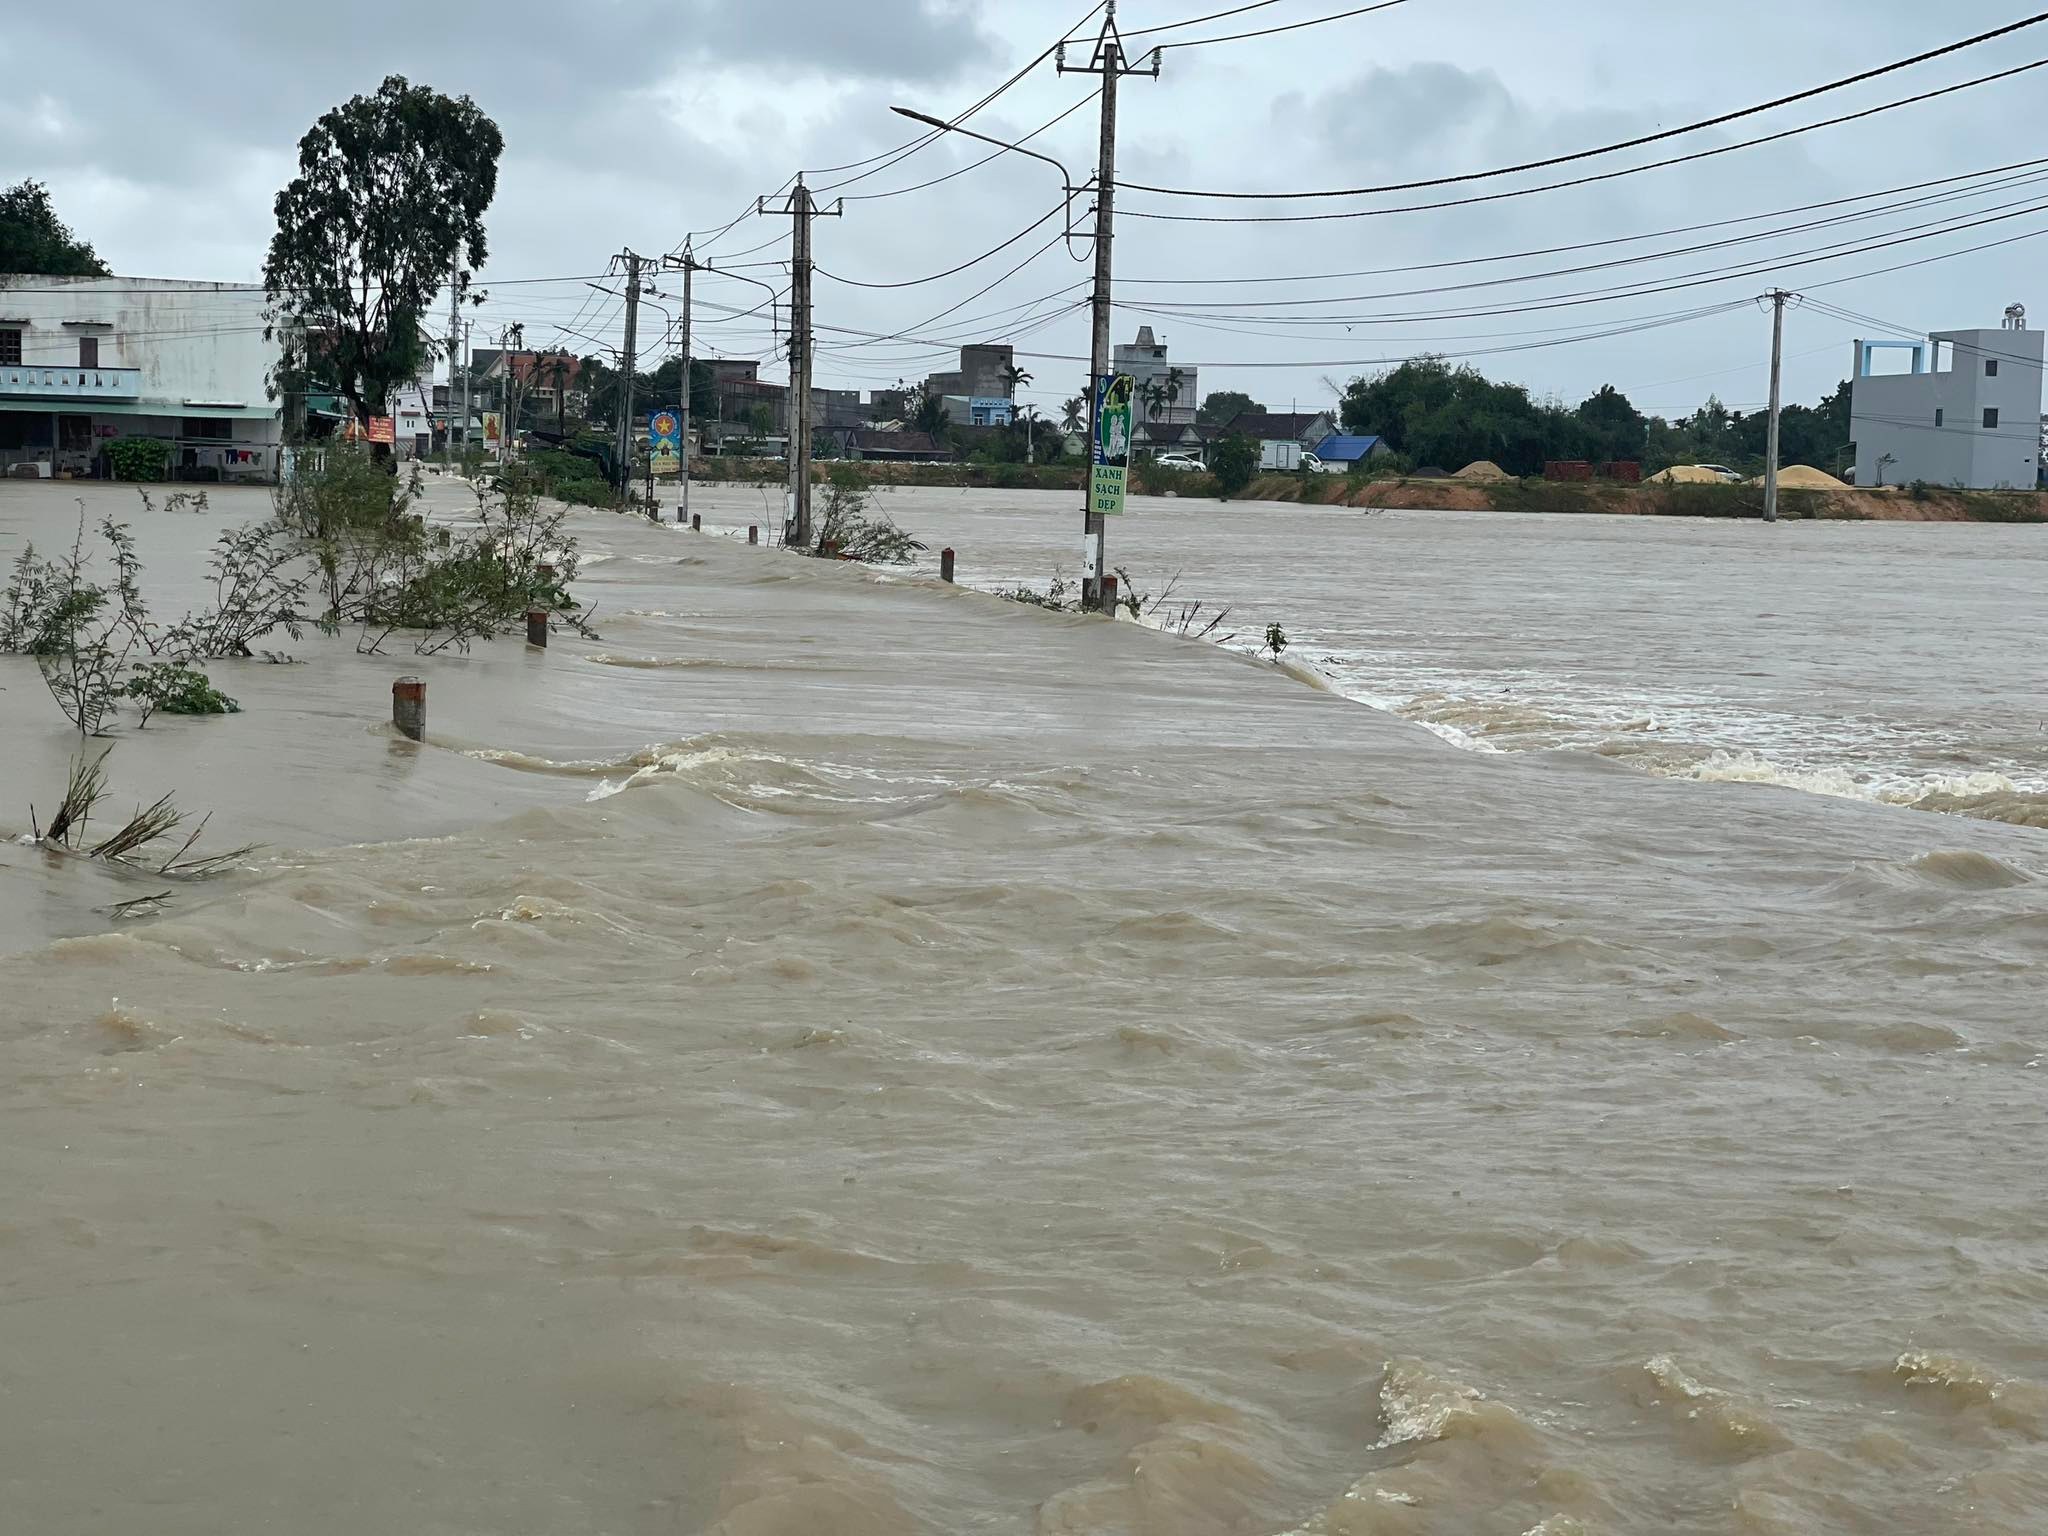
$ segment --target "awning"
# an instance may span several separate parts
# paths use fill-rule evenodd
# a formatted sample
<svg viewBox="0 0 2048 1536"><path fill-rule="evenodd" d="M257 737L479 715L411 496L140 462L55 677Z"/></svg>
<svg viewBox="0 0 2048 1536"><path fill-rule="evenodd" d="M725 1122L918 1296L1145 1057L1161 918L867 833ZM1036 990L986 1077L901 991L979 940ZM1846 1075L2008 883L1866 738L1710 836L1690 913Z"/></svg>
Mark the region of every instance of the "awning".
<svg viewBox="0 0 2048 1536"><path fill-rule="evenodd" d="M187 407L177 402L121 402L11 397L0 396L0 412L47 415L142 416L175 418L196 417L261 421L281 419L281 408L272 406L221 407L217 408Z"/></svg>

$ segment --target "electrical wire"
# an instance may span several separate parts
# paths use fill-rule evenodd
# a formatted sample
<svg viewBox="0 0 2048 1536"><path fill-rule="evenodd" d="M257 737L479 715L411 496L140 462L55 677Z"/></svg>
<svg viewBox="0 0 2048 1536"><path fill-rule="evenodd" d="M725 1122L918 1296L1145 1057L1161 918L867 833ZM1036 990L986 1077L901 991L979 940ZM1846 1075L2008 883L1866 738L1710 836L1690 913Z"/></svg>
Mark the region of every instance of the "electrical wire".
<svg viewBox="0 0 2048 1536"><path fill-rule="evenodd" d="M1101 96L1101 87L1097 87L1038 128L981 159L940 176L911 186L872 194L855 194L842 200L856 202L884 199L925 190L980 168L1010 152L1013 147L1027 144Z"/></svg>
<svg viewBox="0 0 2048 1536"><path fill-rule="evenodd" d="M1878 115L2048 67L2048 57L2029 63L1846 114L1750 139L1630 167L1517 189L1429 203L1295 215L1247 215L1167 214L1120 207L1119 216L1168 222L1272 224L1327 222L1478 205L1614 180L1652 170L1709 159ZM1501 173L1491 172L1455 180L1469 180ZM1120 183L1120 190L1134 190L1132 183ZM1204 197L1212 194L1178 194Z"/></svg>
<svg viewBox="0 0 2048 1536"><path fill-rule="evenodd" d="M1939 187L1988 178L1982 187L1957 190L1954 196L1961 197L2025 179L2025 173L2048 168L2048 156L1995 167L1766 212L1642 233L1525 251L1406 266L1311 274L1279 275L1258 274L1240 277L1142 278L1117 276L1118 286L1217 286L1247 284L1259 286L1339 280L1440 270L1583 251L1726 228Z"/></svg>
<svg viewBox="0 0 2048 1536"><path fill-rule="evenodd" d="M1160 24L1124 34L1125 40L1185 28L1231 17L1266 8L1281 0L1252 0L1252 2L1231 9L1169 23Z"/></svg>
<svg viewBox="0 0 2048 1536"><path fill-rule="evenodd" d="M1433 188L1540 170L1670 140L1832 93L2037 26L2048 21L2048 12L2041 12L2013 23L1816 87L1684 125L1590 149L1478 172L1356 188L1319 191L1254 192L1234 191L1196 191L1125 182L1127 189L1163 195L1216 199L1293 200L1359 196Z"/></svg>
<svg viewBox="0 0 2048 1536"><path fill-rule="evenodd" d="M1744 236L1628 256L1607 261L1466 282L1378 293L1267 300L1235 299L1170 301L1176 310L1236 309L1291 309L1324 304L1361 303L1501 287L1651 263L1883 216L1901 210L1882 209L1858 214L1788 226ZM2048 204L2030 197L1975 210L1975 214L1990 214L2016 209L2026 212L2048 211ZM1899 234L1951 225L1959 215L1951 215L1917 224L1910 224L1882 233ZM2027 179L2036 185L2048 179L2042 176Z"/></svg>
<svg viewBox="0 0 2048 1536"><path fill-rule="evenodd" d="M874 282L845 278L814 265L812 269L815 275L846 286L872 290L893 290L920 286L947 278L969 269L1010 247L1064 212L1064 201L1000 244L958 265L927 277L895 282Z"/></svg>
<svg viewBox="0 0 2048 1536"><path fill-rule="evenodd" d="M1262 38L1345 20L1406 4L1409 0L1378 0L1378 3L1366 5L1352 10L1289 24L1229 35L1200 38L1158 45L1151 51L1161 52L1166 48L1182 49Z"/></svg>

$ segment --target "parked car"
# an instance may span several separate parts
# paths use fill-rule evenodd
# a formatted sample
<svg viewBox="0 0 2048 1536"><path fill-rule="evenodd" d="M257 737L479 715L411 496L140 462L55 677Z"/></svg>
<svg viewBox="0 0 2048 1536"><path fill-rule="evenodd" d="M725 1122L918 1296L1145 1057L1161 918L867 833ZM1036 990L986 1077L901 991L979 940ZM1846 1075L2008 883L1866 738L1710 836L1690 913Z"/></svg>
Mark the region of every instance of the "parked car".
<svg viewBox="0 0 2048 1536"><path fill-rule="evenodd" d="M1203 461L1189 454L1181 452L1171 452L1157 456L1155 463L1162 468L1184 472L1207 473L1207 467Z"/></svg>
<svg viewBox="0 0 2048 1536"><path fill-rule="evenodd" d="M1743 477L1733 470L1725 466L1710 464L1702 464L1695 467L1705 470L1714 474L1725 483L1739 483Z"/></svg>
<svg viewBox="0 0 2048 1536"><path fill-rule="evenodd" d="M1333 464L1326 464L1314 453L1304 450L1301 456L1301 466L1312 473L1323 474L1335 474L1344 472L1341 467Z"/></svg>

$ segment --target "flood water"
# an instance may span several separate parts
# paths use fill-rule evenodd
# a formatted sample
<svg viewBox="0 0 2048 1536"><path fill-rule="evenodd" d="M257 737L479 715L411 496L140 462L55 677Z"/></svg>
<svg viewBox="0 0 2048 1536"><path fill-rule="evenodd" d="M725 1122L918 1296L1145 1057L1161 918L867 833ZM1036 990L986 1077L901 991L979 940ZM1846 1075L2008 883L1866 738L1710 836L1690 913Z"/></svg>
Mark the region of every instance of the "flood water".
<svg viewBox="0 0 2048 1536"><path fill-rule="evenodd" d="M110 907L166 886L0 841L0 1504L23 1531L703 1533L707 1536L1566 1536L1570 1533L2035 1532L2048 1497L2048 1218L2041 1161L2048 831L2025 824L2042 776L2038 529L1631 523L1141 505L1111 536L1141 589L1228 605L1246 646L1280 621L1313 671L922 580L745 547L758 492L697 494L715 537L579 516L599 638L425 659L308 636L294 665L211 664L244 714L120 729L108 765L119 810L170 789L220 844L264 843L235 874L175 890L163 916L119 922ZM989 587L1077 567L1072 498L892 494L890 510ZM0 658L0 835L54 798L75 743L26 662ZM217 491L210 512L135 518L161 613L198 602L207 537L262 499ZM0 560L68 528L68 488L0 485ZM385 724L397 674L427 679L429 741L414 747ZM1969 816L1916 810L1943 779Z"/></svg>

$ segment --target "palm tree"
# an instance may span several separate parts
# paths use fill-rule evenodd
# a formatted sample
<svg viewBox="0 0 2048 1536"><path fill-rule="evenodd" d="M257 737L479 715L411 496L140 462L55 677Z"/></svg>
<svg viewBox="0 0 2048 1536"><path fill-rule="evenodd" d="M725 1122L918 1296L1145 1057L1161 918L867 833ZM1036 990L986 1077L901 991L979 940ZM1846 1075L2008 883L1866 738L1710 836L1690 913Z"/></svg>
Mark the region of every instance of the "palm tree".
<svg viewBox="0 0 2048 1536"><path fill-rule="evenodd" d="M1006 395L1013 399L1019 387L1033 382L1033 375L1011 363L1003 366L1001 373L1005 386Z"/></svg>
<svg viewBox="0 0 2048 1536"><path fill-rule="evenodd" d="M1170 367L1166 376L1164 394L1169 409L1178 403L1185 380L1184 371L1178 367Z"/></svg>
<svg viewBox="0 0 2048 1536"><path fill-rule="evenodd" d="M1143 388L1142 393L1145 402L1147 418L1155 420L1168 399L1167 390L1156 380L1148 382Z"/></svg>
<svg viewBox="0 0 2048 1536"><path fill-rule="evenodd" d="M1086 421L1087 405L1083 397L1076 396L1064 402L1061 423L1063 431L1070 434L1077 434L1084 430Z"/></svg>

